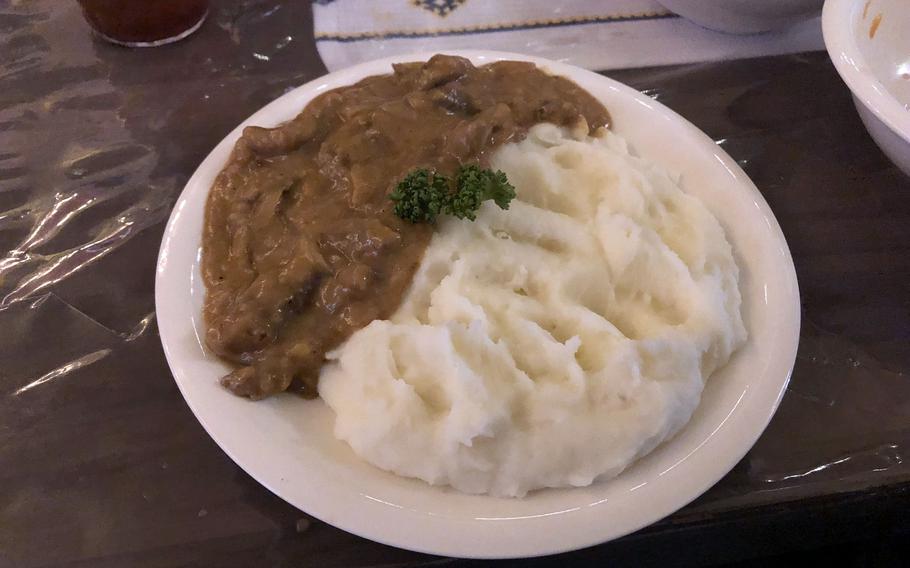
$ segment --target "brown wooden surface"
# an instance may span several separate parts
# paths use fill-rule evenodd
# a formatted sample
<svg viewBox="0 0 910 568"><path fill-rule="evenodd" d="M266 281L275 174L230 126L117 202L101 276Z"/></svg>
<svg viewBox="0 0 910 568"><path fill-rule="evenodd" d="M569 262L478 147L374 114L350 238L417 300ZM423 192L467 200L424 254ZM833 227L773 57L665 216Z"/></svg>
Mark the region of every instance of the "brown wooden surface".
<svg viewBox="0 0 910 568"><path fill-rule="evenodd" d="M309 2L219 0L199 34L184 42L152 50L128 50L93 41L75 3L58 0L0 1L0 403L0 566L365 566L457 563L374 544L315 521L269 493L230 461L207 436L183 402L165 362L154 322L153 270L165 218L184 183L209 150L242 119L282 93L325 72L314 47ZM885 530L904 519L910 465L910 181L889 164L864 131L845 89L823 52L796 56L608 73L656 97L706 131L746 169L775 211L793 252L803 300L803 332L793 380L776 417L752 451L730 474L693 504L638 535L568 557L592 562L683 543L728 541L727 554L753 549L743 527L752 527L754 539L788 539L781 526L824 540L833 518L850 530Z"/></svg>

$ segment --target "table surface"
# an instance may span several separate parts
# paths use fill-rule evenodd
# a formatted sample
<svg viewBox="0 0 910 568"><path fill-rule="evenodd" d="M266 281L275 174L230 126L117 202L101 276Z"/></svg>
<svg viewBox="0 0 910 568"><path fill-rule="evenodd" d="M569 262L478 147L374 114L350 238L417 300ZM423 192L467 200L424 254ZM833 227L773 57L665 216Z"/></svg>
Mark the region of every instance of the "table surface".
<svg viewBox="0 0 910 568"><path fill-rule="evenodd" d="M183 402L165 362L154 319L153 280L158 246L167 216L184 183L211 148L240 121L283 92L325 73L313 43L310 3L269 0L217 0L203 29L185 42L150 50L126 50L93 39L74 2L0 0L0 349L0 566L300 566L461 564L375 544L314 520L274 496L244 473L211 441ZM894 504L910 504L910 182L883 157L858 120L850 96L824 53L607 73L655 97L708 133L747 171L772 207L791 246L801 289L803 325L791 386L767 431L734 470L694 503L637 535L570 555L577 562L636 555L700 537L699 553L714 558L755 549L755 539L788 540L783 530L824 538L835 521L855 532L901 517Z"/></svg>

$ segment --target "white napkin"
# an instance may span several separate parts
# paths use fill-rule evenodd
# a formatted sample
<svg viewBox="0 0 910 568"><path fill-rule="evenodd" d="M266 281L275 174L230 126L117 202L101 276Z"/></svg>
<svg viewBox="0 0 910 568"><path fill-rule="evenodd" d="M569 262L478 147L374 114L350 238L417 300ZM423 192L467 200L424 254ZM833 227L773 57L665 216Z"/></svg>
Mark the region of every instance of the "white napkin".
<svg viewBox="0 0 910 568"><path fill-rule="evenodd" d="M518 52L540 56L598 70L739 58L824 49L819 18L806 21L782 32L742 36L709 31L672 14L653 0L314 0L314 31L318 50L329 71L364 61L409 52L472 48Z"/></svg>

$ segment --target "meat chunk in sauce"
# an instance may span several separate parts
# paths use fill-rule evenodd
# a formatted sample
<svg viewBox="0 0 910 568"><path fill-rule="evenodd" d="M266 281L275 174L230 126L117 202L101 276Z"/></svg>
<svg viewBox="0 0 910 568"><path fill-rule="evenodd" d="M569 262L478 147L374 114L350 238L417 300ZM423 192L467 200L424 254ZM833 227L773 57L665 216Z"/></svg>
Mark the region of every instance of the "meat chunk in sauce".
<svg viewBox="0 0 910 568"><path fill-rule="evenodd" d="M568 125L583 117L591 127L608 126L609 116L601 104L571 81L549 75L530 63L505 61L476 68L465 58L437 55L425 63L395 64L393 74L372 77L318 96L294 119L276 128L247 127L209 194L204 228L202 268L207 292L204 306L207 345L217 354L238 366L221 383L236 394L257 399L289 389L314 397L324 355L373 319L389 317L401 302L431 236L432 226L407 224L394 215L388 195L404 175L420 166L451 175L461 164L485 163L491 151L501 144L521 138L530 126L542 121Z"/></svg>

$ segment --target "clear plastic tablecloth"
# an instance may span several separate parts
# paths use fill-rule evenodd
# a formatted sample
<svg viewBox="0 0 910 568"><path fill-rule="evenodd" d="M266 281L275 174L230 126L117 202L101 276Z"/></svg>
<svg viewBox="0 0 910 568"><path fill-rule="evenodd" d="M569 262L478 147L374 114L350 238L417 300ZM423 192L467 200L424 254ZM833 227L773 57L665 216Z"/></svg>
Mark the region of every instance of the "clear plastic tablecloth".
<svg viewBox="0 0 910 568"><path fill-rule="evenodd" d="M93 39L75 1L0 2L0 460L0 566L141 566L358 565L438 563L444 561L371 543L311 519L260 487L217 448L186 407L168 370L157 334L153 290L156 256L166 217L185 182L210 149L240 121L285 91L325 73L313 43L310 3L269 0L217 0L203 29L183 43L149 50L126 50ZM823 52L788 56L608 73L668 105L711 135L752 177L778 218L794 255L803 304L802 336L792 382L775 418L757 444L733 471L693 504L634 538L659 539L664 532L687 526L711 527L784 504L799 505L838 495L874 495L908 486L910 474L910 183L881 154L858 121L849 94ZM612 555L612 544L588 553Z"/></svg>

